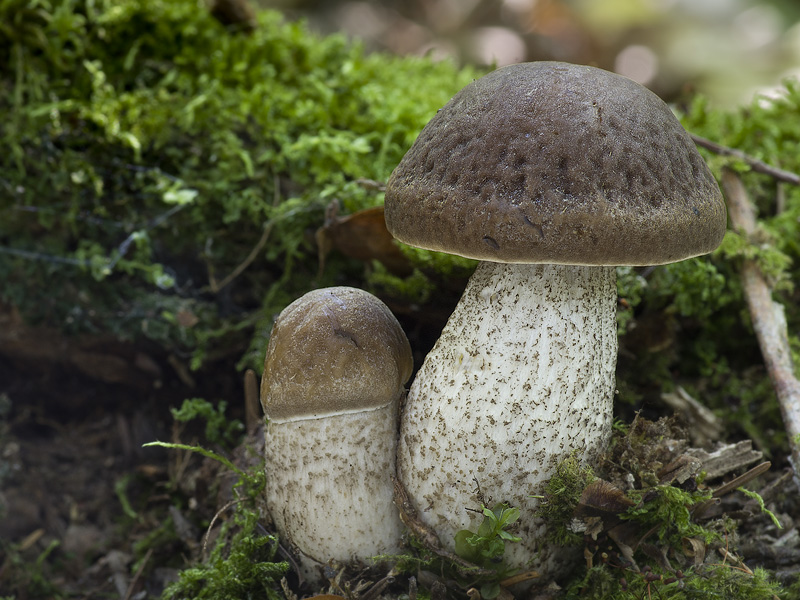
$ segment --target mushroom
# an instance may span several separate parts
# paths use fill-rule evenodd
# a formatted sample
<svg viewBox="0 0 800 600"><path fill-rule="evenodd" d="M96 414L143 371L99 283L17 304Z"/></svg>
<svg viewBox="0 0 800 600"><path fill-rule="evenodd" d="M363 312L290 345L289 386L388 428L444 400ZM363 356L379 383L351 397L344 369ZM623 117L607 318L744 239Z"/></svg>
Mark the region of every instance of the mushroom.
<svg viewBox="0 0 800 600"><path fill-rule="evenodd" d="M506 502L521 509L520 542L505 549L508 564L552 573L559 563L558 551L543 543L544 524L533 517L544 485L562 460L576 452L584 464L593 462L609 441L617 348L615 266L659 265L707 253L719 245L726 227L726 212L718 185L687 134L666 104L653 93L627 78L595 68L554 62L514 64L497 70L463 88L434 116L392 174L386 188L385 215L389 231L403 243L481 260L459 303L410 388L401 419L397 472L424 522L435 529L452 550L456 531L479 526L481 501Z"/></svg>
<svg viewBox="0 0 800 600"><path fill-rule="evenodd" d="M270 336L261 388L261 401L268 420L266 430L266 501L282 541L296 549L302 574L312 581L320 582L318 567L333 559L340 562L363 561L380 554L397 552L401 547L402 526L393 503L398 404L414 366L409 343L399 324L385 304L367 292L349 287L334 287L309 292L286 307L277 318Z"/></svg>

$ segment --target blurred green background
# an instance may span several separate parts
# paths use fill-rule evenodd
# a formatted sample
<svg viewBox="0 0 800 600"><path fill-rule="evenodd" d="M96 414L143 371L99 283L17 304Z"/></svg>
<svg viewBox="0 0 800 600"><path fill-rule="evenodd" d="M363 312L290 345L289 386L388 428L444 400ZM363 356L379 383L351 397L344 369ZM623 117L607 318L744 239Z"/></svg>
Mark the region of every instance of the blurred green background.
<svg viewBox="0 0 800 600"><path fill-rule="evenodd" d="M307 17L313 28L326 34L337 30L364 41L368 48L400 54L431 54L436 57L454 57L459 64L500 65L527 60L554 60L590 64L621 73L653 89L667 100L693 89L703 92L718 106L733 107L749 100L754 93L771 94L783 78L800 74L800 3L793 0L398 0L371 1L309 2L287 0L260 4L281 9L290 15Z"/></svg>

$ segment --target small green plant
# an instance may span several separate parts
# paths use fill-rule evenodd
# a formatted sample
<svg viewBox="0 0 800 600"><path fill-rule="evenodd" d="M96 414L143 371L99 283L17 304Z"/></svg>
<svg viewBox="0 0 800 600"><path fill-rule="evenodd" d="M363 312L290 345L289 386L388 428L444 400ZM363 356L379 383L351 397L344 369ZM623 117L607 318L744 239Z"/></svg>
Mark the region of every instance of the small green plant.
<svg viewBox="0 0 800 600"><path fill-rule="evenodd" d="M203 398L185 399L180 408L171 410L174 420L181 422L187 422L196 418L204 419L206 423L205 428L205 437L210 443L219 445L223 447L231 447L238 441L245 428L241 421L229 419L224 413L228 402L220 401L216 406Z"/></svg>
<svg viewBox="0 0 800 600"><path fill-rule="evenodd" d="M482 583L480 590L482 598L489 600L496 597L500 591L500 581L506 577L512 574L512 570L502 561L507 542L518 542L522 539L513 535L506 529L513 525L520 517L520 510L503 503L495 505L492 510L482 505L483 520L477 531L461 530L455 535L455 551L458 556L484 569L494 570L497 574L497 578Z"/></svg>
<svg viewBox="0 0 800 600"><path fill-rule="evenodd" d="M13 593L8 598L59 598L64 597L64 591L53 581L48 564L52 554L60 545L59 540L53 540L32 560L29 552L22 549L21 544L10 544L0 539L0 555L4 555L3 566L3 591Z"/></svg>

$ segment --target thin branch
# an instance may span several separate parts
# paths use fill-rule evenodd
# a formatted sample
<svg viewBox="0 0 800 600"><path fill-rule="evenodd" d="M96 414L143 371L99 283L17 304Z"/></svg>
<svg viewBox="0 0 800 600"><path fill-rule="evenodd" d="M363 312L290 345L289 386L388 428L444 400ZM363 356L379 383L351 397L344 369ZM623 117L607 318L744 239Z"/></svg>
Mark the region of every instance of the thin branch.
<svg viewBox="0 0 800 600"><path fill-rule="evenodd" d="M216 293L225 287L242 273L258 256L261 250L267 242L273 227L274 221L269 221L264 226L262 234L259 240L242 263L241 263L221 281L217 282L212 273L209 274L210 282L208 287L212 293Z"/></svg>
<svg viewBox="0 0 800 600"><path fill-rule="evenodd" d="M714 498L720 498L741 486L743 486L753 479L761 475L769 470L772 462L766 461L749 470L745 473L737 477L725 484L714 490L712 494Z"/></svg>
<svg viewBox="0 0 800 600"><path fill-rule="evenodd" d="M795 474L796 481L800 481L800 383L794 372L785 319L781 305L773 302L769 285L756 261L747 258L742 264L741 271L742 283L755 331L766 367L775 389L784 423L789 438L790 454L789 459ZM728 205L732 227L746 237L752 236L756 229L755 213L744 186L738 175L730 169L723 169L722 185Z"/></svg>
<svg viewBox="0 0 800 600"><path fill-rule="evenodd" d="M246 369L244 376L244 394L246 431L251 435L263 421L260 401L259 398L259 387L256 372L251 369Z"/></svg>
<svg viewBox="0 0 800 600"><path fill-rule="evenodd" d="M184 208L185 204L175 206L151 219L127 236L116 248L116 255L112 251L106 258L105 268L109 273L126 254L137 237L144 231L150 231ZM65 264L83 267L91 267L92 261L88 259L78 259L2 246L0 246L0 253L16 256L29 260L33 260L58 264Z"/></svg>
<svg viewBox="0 0 800 600"><path fill-rule="evenodd" d="M33 260L53 263L58 264L64 264L87 267L91 264L91 261L84 259L77 259L29 251L10 247L0 246L0 253L20 257L29 260Z"/></svg>
<svg viewBox="0 0 800 600"><path fill-rule="evenodd" d="M274 225L274 220L270 220L264 224L262 234L259 240L242 263L241 263L221 281L217 282L213 273L213 269L209 264L209 283L208 288L212 293L216 293L225 287L242 273L258 256L260 252L268 240ZM280 191L280 180L277 174L274 174L274 190L272 207L277 207L281 200Z"/></svg>
<svg viewBox="0 0 800 600"><path fill-rule="evenodd" d="M774 167L739 150L722 145L694 134L690 134L693 141L698 145L717 154L738 158L748 164L754 171L771 176L776 179L796 185L800 185L800 178L797 174Z"/></svg>
<svg viewBox="0 0 800 600"><path fill-rule="evenodd" d="M133 593L136 585L140 579L144 570L144 569L147 564L153 553L153 547L149 548L131 580L125 595L124 600L129 600L133 597Z"/></svg>
<svg viewBox="0 0 800 600"><path fill-rule="evenodd" d="M227 510L243 501L242 498L232 500L227 503L217 511L209 524L203 537L202 546L202 557L203 561L207 560L208 553L207 552L209 539L214 525L219 517Z"/></svg>

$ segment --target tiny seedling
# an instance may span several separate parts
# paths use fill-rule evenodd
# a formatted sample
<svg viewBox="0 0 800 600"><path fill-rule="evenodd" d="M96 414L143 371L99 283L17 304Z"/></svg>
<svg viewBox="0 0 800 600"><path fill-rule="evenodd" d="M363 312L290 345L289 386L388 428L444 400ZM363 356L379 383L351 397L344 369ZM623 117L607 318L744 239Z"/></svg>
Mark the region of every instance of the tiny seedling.
<svg viewBox="0 0 800 600"><path fill-rule="evenodd" d="M522 539L513 535L507 529L520 518L520 510L515 507L510 507L506 504L497 504L491 510L482 504L482 511L484 518L476 533L469 530L460 530L455 537L455 551L458 556L473 563L482 568L492 570L497 573L497 577L483 583L480 590L482 598L489 600L496 597L500 591L500 581L511 574L512 569L503 563L506 542L518 542Z"/></svg>

